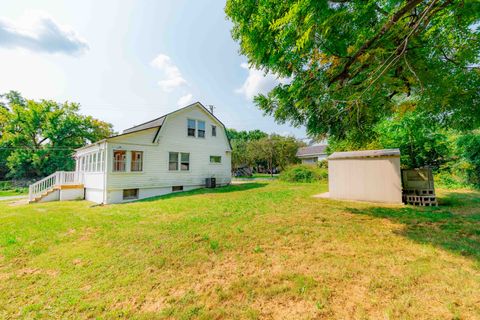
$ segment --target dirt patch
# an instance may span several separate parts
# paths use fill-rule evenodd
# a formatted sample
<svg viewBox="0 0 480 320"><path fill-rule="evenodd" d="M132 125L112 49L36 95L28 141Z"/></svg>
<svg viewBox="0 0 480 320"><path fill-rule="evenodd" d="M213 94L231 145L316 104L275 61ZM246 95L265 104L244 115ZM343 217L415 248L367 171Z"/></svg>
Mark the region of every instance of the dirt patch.
<svg viewBox="0 0 480 320"><path fill-rule="evenodd" d="M16 272L17 276L22 277L22 276L41 275L47 275L51 277L55 277L58 276L59 272L58 270L47 270L35 268L24 268L22 269L21 269Z"/></svg>

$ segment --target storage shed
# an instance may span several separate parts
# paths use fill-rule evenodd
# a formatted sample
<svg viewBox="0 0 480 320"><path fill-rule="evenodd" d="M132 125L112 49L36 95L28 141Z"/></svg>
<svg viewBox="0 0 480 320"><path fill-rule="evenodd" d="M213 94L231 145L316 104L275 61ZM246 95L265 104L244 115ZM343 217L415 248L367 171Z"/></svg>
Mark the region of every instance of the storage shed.
<svg viewBox="0 0 480 320"><path fill-rule="evenodd" d="M373 150L342 152L336 152L328 157L329 185L329 197L335 199L345 199L365 201L393 203L402 203L402 190L400 164L400 153L399 149L386 149L382 150Z"/></svg>

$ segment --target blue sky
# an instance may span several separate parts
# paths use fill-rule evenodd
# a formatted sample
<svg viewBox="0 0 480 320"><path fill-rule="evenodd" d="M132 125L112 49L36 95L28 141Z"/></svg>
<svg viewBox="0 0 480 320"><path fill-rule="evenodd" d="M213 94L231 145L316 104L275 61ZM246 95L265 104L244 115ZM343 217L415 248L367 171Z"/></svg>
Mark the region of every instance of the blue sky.
<svg viewBox="0 0 480 320"><path fill-rule="evenodd" d="M241 130L259 129L269 132L294 135L300 138L306 137L304 128L294 128L288 125L277 125L271 117L264 117L251 100L256 93L269 91L279 80L273 75L264 76L263 72L249 69L246 58L238 55L238 44L231 39L230 32L231 23L227 21L223 10L225 3L219 0L183 1L136 0L106 1L0 0L0 92L18 90L27 98L45 98L60 101L68 100L80 103L82 112L112 123L117 131L162 115L190 102L199 101L206 105L212 104L216 107L215 114L229 127Z"/></svg>

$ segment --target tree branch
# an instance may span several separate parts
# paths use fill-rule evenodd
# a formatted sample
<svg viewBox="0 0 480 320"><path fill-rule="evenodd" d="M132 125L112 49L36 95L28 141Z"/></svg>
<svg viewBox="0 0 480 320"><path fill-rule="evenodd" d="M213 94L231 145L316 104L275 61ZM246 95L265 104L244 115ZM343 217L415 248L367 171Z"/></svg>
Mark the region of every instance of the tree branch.
<svg viewBox="0 0 480 320"><path fill-rule="evenodd" d="M423 1L421 0L409 0L406 4L395 13L382 27L376 35L362 45L352 57L348 59L343 67L341 72L335 76L329 81L329 85L330 85L337 81L345 79L348 77L349 69L354 62L369 48L388 31L389 31L391 27L395 25L397 21L401 19L405 14L413 9Z"/></svg>

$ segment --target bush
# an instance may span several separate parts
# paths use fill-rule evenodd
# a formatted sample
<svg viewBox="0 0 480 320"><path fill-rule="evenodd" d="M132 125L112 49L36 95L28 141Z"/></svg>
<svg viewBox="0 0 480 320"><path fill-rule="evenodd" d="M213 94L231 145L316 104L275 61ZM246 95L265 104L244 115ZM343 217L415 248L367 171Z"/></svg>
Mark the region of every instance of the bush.
<svg viewBox="0 0 480 320"><path fill-rule="evenodd" d="M283 171L282 171L280 175L280 180L290 182L304 182L309 183L317 181L324 180L328 177L328 171L323 168L319 168L314 165L295 165L288 167Z"/></svg>
<svg viewBox="0 0 480 320"><path fill-rule="evenodd" d="M460 137L457 142L458 153L463 157L468 165L464 169L466 176L467 183L471 184L477 187L480 187L480 133L478 132L476 133L468 134Z"/></svg>

